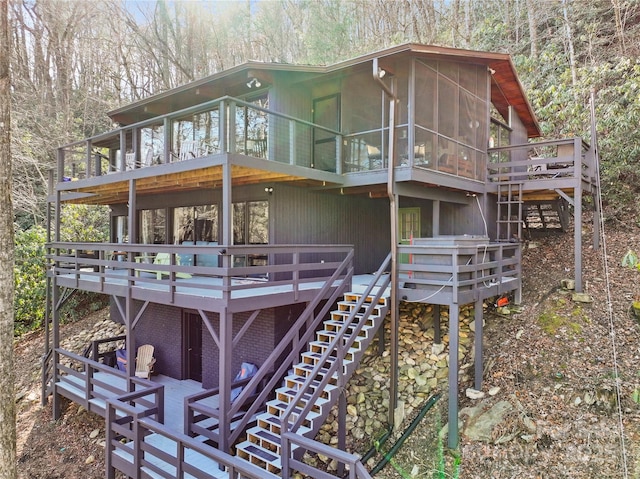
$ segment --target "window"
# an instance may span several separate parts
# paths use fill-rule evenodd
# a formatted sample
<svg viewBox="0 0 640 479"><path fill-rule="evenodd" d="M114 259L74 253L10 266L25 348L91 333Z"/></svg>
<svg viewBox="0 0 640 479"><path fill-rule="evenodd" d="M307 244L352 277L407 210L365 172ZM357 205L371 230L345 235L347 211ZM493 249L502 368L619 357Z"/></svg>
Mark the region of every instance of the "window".
<svg viewBox="0 0 640 479"><path fill-rule="evenodd" d="M436 169L443 172L475 179L483 179L487 140L488 96L487 88L488 74L486 67L475 65L467 65L444 61L432 62L417 61L415 71L415 124L413 165Z"/></svg>
<svg viewBox="0 0 640 479"><path fill-rule="evenodd" d="M239 202L233 204L233 244L240 245L248 244L252 245L269 244L269 234L268 201L251 201L249 202ZM257 255L239 256L235 256L232 264L236 267L247 265L251 266L266 265L268 260L266 255L258 254Z"/></svg>
<svg viewBox="0 0 640 479"><path fill-rule="evenodd" d="M239 202L233 204L233 243L237 245L252 244L268 244L269 240L268 221L268 201L253 201L249 202Z"/></svg>
<svg viewBox="0 0 640 479"><path fill-rule="evenodd" d="M139 215L140 233L140 242L144 244L166 244L166 213L165 209L151 209L149 210L141 210Z"/></svg>
<svg viewBox="0 0 640 479"><path fill-rule="evenodd" d="M218 242L218 229L219 221L217 205L201 205L197 206L174 208L173 213L173 244L181 244L186 241L191 241L194 245L196 241L214 242Z"/></svg>
<svg viewBox="0 0 640 479"><path fill-rule="evenodd" d="M124 215L120 215L112 217L112 242L119 243L128 243L128 216Z"/></svg>
<svg viewBox="0 0 640 479"><path fill-rule="evenodd" d="M251 106L238 105L236 109L236 152L260 158L268 158L267 142L268 136L268 126L269 116L265 111L250 107ZM250 99L246 100L255 106L265 109L269 108L268 94L266 93Z"/></svg>

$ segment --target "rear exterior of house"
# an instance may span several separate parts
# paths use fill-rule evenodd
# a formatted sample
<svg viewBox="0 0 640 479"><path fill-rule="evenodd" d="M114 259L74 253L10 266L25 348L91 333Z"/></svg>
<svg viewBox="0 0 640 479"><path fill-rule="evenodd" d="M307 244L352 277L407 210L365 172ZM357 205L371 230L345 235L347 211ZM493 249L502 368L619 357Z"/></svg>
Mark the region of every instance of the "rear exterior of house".
<svg viewBox="0 0 640 479"><path fill-rule="evenodd" d="M476 386L482 379L482 300L492 296L521 293L520 246L527 205L551 205L565 227L569 204L576 218L576 285L580 289L581 197L595 194L596 152L578 138L529 144L541 132L507 55L407 44L325 67L248 63L110 112L118 129L59 148L57 170L50 174L51 222L47 352L43 366L43 398L53 395L54 416L60 416L60 397L68 397L107 418L107 477L116 469L135 477L219 477L203 473L212 462L227 470L224 477L288 477L292 470L306 471L299 459L305 450L332 454L359 477L369 477L356 457L312 441L334 403L344 411L340 391L375 336L397 356L397 302L404 299L449 307L450 364L457 364L457 318L460 305L476 304ZM106 365L99 343L88 358L60 349L59 309L78 289L110 295L112 320L125 325L128 369L122 373ZM60 243L60 209L73 203L110 207L110 243ZM144 343L154 345L154 375L201 387L174 407L165 407L166 386L133 377L135 350ZM457 368L450 368L450 445L457 443ZM257 374L238 385L233 379L245 364L257 365ZM386 340L379 332L388 311L391 335ZM182 416L178 431L168 428L169 416Z"/></svg>

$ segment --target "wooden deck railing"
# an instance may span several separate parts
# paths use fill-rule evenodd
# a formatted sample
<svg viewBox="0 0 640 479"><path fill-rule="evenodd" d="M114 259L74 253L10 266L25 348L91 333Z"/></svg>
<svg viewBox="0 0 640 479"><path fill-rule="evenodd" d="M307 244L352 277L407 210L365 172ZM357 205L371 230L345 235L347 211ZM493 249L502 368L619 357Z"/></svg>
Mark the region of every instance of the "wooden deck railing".
<svg viewBox="0 0 640 479"><path fill-rule="evenodd" d="M189 437L171 430L151 418L154 414L154 409L142 410L132 407L127 403L136 399L137 392L108 400L107 414L106 459L107 478L115 479L115 469L119 470L129 477L141 477L141 471L145 471L153 477L174 478L196 477L200 479L216 479L222 477L233 479L263 479L265 470Z"/></svg>
<svg viewBox="0 0 640 479"><path fill-rule="evenodd" d="M595 165L595 156L592 148L580 138L559 139L533 143L510 145L488 149L489 161L487 165L488 173L487 177L489 182L516 182L549 180L540 184L550 183L553 179L558 185L572 179L585 181L591 183L596 176Z"/></svg>
<svg viewBox="0 0 640 479"><path fill-rule="evenodd" d="M103 414L108 400L134 391L140 395L137 401L139 407L152 408L157 411L157 421L164 422L164 386L155 384L145 379L134 377L129 377L123 372L109 366L60 348L54 350L58 357L54 378L57 392L80 404L88 410ZM97 373L104 373L102 377Z"/></svg>
<svg viewBox="0 0 640 479"><path fill-rule="evenodd" d="M51 252L47 257L51 265L49 273L54 279L64 280L64 285L91 291L108 292L106 286L153 290L156 298L165 296L170 303L178 293L207 297L224 301L245 297L254 292L286 292L296 301L303 290L319 288L318 284L329 280L342 265L346 257L353 258L353 247L346 245L272 245L236 246L218 245L214 246L154 245L109 243L54 243L48 244ZM267 258L266 264L257 266L232 266L234 258L244 258L255 255ZM135 258L152 257L161 253L168 259L160 264L138 262ZM196 259L202 256L214 257L218 266L199 266ZM195 263L181 264L186 257L195 258ZM96 253L88 256L85 251Z"/></svg>
<svg viewBox="0 0 640 479"><path fill-rule="evenodd" d="M205 103L153 118L63 146L58 149L58 163L54 181L61 182L80 180L130 170L223 153L239 154L337 173L342 172L342 133L304 120L263 108L236 98L225 96ZM173 129L174 123L184 122L185 118L200 115L210 116L210 123L218 125L206 131L193 126L196 138L183 138L176 144L173 136L164 133ZM318 154L313 164L313 138L319 131L325 138L333 138L333 150L325 150L328 156L321 162Z"/></svg>
<svg viewBox="0 0 640 479"><path fill-rule="evenodd" d="M520 289L521 267L521 245L517 243L479 243L473 246L437 245L402 245L398 247L399 257L407 258L408 262L399 263L398 270L404 282L403 294L409 291L415 292L415 297L409 298L413 300L419 299L436 304L465 304L477 299Z"/></svg>
<svg viewBox="0 0 640 479"><path fill-rule="evenodd" d="M291 450L292 446L297 446L303 450L321 454L336 462L337 466L346 466L348 470L346 475L334 475L329 472L317 469L302 461L293 457L288 460L288 467L293 471L297 471L308 477L312 477L315 479L333 479L337 477L352 479L371 479L371 476L360 460L360 456L346 452L336 448L291 432L281 434L282 445L283 449ZM338 467L338 471L343 468Z"/></svg>

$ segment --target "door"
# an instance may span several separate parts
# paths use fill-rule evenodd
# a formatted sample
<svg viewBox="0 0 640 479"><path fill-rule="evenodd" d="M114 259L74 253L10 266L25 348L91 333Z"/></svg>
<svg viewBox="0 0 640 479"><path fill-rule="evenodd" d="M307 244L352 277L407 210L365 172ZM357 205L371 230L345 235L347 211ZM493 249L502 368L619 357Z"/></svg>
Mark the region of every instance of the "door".
<svg viewBox="0 0 640 479"><path fill-rule="evenodd" d="M420 221L420 207L413 207L411 208L399 208L398 213L398 224L399 243L402 245L407 245L412 244L413 239L421 236ZM405 254L399 254L398 259L399 263L407 264L411 263L411 255Z"/></svg>
<svg viewBox="0 0 640 479"><path fill-rule="evenodd" d="M313 143L314 147L313 156L311 167L325 171L336 172L337 150L337 137L335 134L322 129L314 128ZM313 100L313 123L323 126L334 131L340 131L340 93Z"/></svg>
<svg viewBox="0 0 640 479"><path fill-rule="evenodd" d="M202 382L202 320L199 314L188 312L183 312L183 378Z"/></svg>

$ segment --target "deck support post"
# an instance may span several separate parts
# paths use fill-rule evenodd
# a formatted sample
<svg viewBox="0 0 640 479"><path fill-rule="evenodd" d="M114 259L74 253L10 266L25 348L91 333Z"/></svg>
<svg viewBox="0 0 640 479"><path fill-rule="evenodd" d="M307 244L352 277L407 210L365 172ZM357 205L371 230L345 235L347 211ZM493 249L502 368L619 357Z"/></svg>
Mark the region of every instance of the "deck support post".
<svg viewBox="0 0 640 479"><path fill-rule="evenodd" d="M57 279L54 274L52 281L53 285L52 296L53 328L52 341L53 352L52 357L52 389L53 393L52 408L53 419L57 420L61 417L60 397L57 393L57 388L59 355L57 350L60 346L60 339L59 322L60 314L59 310L60 306L60 288L57 283ZM54 216L54 240L59 243L60 240L61 210L61 193L57 189ZM62 152L58 149L58 163L59 173L63 166L64 157ZM57 247L54 251L57 257L61 251ZM57 177L62 179L62 174Z"/></svg>
<svg viewBox="0 0 640 479"><path fill-rule="evenodd" d="M338 407L338 449L344 451L346 450L346 418L347 412L346 389L346 384L342 384L339 396ZM344 472L344 463L340 462L339 461L337 473L339 477L342 477ZM342 374L340 377L340 382L342 383Z"/></svg>
<svg viewBox="0 0 640 479"><path fill-rule="evenodd" d="M459 352L459 305L455 303L450 304L449 319L449 370L448 374L449 388L448 421L448 447L452 449L457 448L459 442L458 419L458 374Z"/></svg>
<svg viewBox="0 0 640 479"><path fill-rule="evenodd" d="M378 356L382 356L386 348L385 347L385 339L384 328L384 324L382 324L378 331L377 336L378 334Z"/></svg>
<svg viewBox="0 0 640 479"><path fill-rule="evenodd" d="M134 375L135 371L136 354L135 347L135 340L132 327L133 303L131 295L131 288L129 288L125 300L125 315L124 320L126 331L126 336L125 345L127 361L126 369L127 377L127 386L129 392L133 391L134 385L131 379Z"/></svg>
<svg viewBox="0 0 640 479"><path fill-rule="evenodd" d="M601 225L600 218L601 212L600 207L599 194L597 190L592 195L592 199L594 207L593 220L593 244L594 250L600 249L600 233Z"/></svg>
<svg viewBox="0 0 640 479"><path fill-rule="evenodd" d="M574 236L574 246L575 268L575 291L580 293L583 292L582 269L582 201L580 197L577 197L575 201L574 210L574 223L575 227ZM576 195L581 194L580 188L576 188Z"/></svg>
<svg viewBox="0 0 640 479"><path fill-rule="evenodd" d="M127 361L126 371L127 373L127 386L129 391L132 391L134 386L131 380L132 376L134 376L136 359L135 342L132 325L133 307L132 292L133 280L129 279L126 298L125 297L124 320L126 331L126 338L125 345ZM129 181L128 216L128 228L129 244L137 243L138 241L136 214L137 210L137 203L136 181L133 179ZM134 253L129 250L128 261L132 264L134 260ZM135 275L134 269L130 269L128 275L130 278Z"/></svg>
<svg viewBox="0 0 640 479"><path fill-rule="evenodd" d="M440 235L440 200L432 200L432 237Z"/></svg>
<svg viewBox="0 0 640 479"><path fill-rule="evenodd" d="M219 338L220 342L219 353L219 441L218 447L222 451L229 454L230 444L229 445L230 427L229 413L231 406L230 399L232 376L232 353L233 331L233 313L228 312L226 308L220 312L220 329Z"/></svg>
<svg viewBox="0 0 640 479"><path fill-rule="evenodd" d="M434 344L442 344L441 333L441 307L439 304L435 304L433 309L434 327Z"/></svg>
<svg viewBox="0 0 640 479"><path fill-rule="evenodd" d="M475 326L474 339L474 343L475 355L474 359L475 375L475 381L474 386L477 391L481 390L483 377L483 299L479 299L475 302L474 311L474 322Z"/></svg>
<svg viewBox="0 0 640 479"><path fill-rule="evenodd" d="M53 314L53 335L52 376L53 393L52 406L52 410L53 420L56 421L61 418L61 412L60 397L57 391L56 385L58 381L58 371L59 355L57 351L60 343L59 324L59 311L60 287L56 284L55 277L53 280L52 302Z"/></svg>

